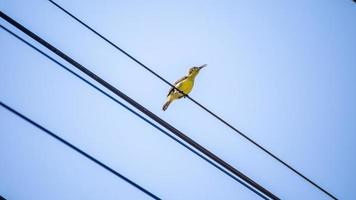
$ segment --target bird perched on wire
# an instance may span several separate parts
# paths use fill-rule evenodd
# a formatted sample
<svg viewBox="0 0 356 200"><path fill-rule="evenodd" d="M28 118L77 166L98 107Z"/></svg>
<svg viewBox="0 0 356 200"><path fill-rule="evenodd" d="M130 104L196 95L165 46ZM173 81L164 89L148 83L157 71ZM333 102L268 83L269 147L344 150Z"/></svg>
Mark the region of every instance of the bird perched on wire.
<svg viewBox="0 0 356 200"><path fill-rule="evenodd" d="M162 108L164 112L168 107L174 100L179 99L183 97L185 97L191 92L194 85L194 81L196 77L199 73L201 69L207 66L207 64L205 64L199 67L193 67L189 69L188 75L187 75L182 78L178 80L174 83L175 88L171 88L167 96L167 99Z"/></svg>

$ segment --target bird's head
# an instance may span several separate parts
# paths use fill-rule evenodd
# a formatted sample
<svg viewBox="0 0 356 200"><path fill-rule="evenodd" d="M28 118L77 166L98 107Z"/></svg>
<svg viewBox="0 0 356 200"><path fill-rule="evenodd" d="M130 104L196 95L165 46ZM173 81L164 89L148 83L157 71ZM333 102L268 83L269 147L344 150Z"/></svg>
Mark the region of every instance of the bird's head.
<svg viewBox="0 0 356 200"><path fill-rule="evenodd" d="M189 69L188 75L192 76L196 76L202 68L206 67L208 65L206 64L203 65L199 67L193 67Z"/></svg>

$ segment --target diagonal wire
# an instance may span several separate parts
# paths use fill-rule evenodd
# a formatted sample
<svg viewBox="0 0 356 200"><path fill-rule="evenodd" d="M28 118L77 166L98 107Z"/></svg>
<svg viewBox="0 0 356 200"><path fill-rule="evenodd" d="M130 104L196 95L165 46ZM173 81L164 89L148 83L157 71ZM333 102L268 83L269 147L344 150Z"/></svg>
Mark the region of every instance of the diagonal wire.
<svg viewBox="0 0 356 200"><path fill-rule="evenodd" d="M208 153L208 157L228 169L226 170L202 155L192 148L176 138L172 136L167 132L147 119L116 99L101 89L85 79L74 72L47 54L40 50L17 35L6 28L0 24L0 27L35 50L43 55L63 68L72 74L91 86L109 98L125 108L137 116L157 129L186 148L206 161L221 171L249 189L250 190L264 199L268 199L262 194L253 188L258 186L262 188L262 193L268 196L272 199L280 199L275 196L267 190L262 187L246 176L226 163L222 160L186 136L182 133L176 134L173 130L172 132L185 141L196 148L204 154ZM243 181L235 177L235 175L239 177L245 181ZM2 18L4 14L0 11L0 15ZM235 170L230 173L228 171ZM233 169L227 168L227 167L231 167ZM224 166L224 164L228 166ZM260 188L257 189L261 190Z"/></svg>
<svg viewBox="0 0 356 200"><path fill-rule="evenodd" d="M337 198L310 179L294 168L265 148L243 133L236 128L232 125L207 108L188 95L185 96L197 105L217 119L224 124L256 146L263 151L285 166L308 182L321 191L326 194L333 199L337 199ZM57 7L71 17L91 31L118 50L124 54L137 63L142 67L147 70L155 76L173 88L182 93L184 93L181 91L157 73L148 67L115 44L101 34L95 30L78 18L62 7L52 0L47 0L51 3Z"/></svg>
<svg viewBox="0 0 356 200"><path fill-rule="evenodd" d="M108 166L95 158L69 142L65 140L46 128L27 117L9 106L4 103L0 101L0 105L4 108L21 118L46 133L55 139L59 141L68 147L82 155L97 164L102 167L106 170L130 184L146 194L154 199L160 199L159 197L150 192L131 180Z"/></svg>

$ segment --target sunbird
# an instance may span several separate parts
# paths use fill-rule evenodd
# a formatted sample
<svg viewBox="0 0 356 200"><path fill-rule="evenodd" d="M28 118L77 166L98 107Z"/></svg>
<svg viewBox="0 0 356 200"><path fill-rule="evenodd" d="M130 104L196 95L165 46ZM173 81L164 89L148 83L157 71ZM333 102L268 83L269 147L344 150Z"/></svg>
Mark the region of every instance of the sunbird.
<svg viewBox="0 0 356 200"><path fill-rule="evenodd" d="M183 97L185 97L191 92L194 85L194 81L196 77L199 73L201 69L207 66L207 64L205 64L199 67L194 67L190 68L187 75L178 80L174 83L175 88L171 88L168 93L166 102L164 104L162 108L164 112L168 107L174 100L179 99ZM180 91L176 90L179 89Z"/></svg>

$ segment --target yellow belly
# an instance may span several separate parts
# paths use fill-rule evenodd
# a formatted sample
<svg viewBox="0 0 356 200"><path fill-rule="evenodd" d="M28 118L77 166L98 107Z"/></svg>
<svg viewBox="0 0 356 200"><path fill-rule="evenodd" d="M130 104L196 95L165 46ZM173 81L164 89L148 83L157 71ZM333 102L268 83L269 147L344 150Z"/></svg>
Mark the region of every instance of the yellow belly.
<svg viewBox="0 0 356 200"><path fill-rule="evenodd" d="M194 83L194 81L189 80L183 81L182 82L174 86L186 94L189 94L192 90ZM172 99L177 99L183 97L183 94L178 91L174 90L174 92L169 95L168 98L174 100Z"/></svg>
<svg viewBox="0 0 356 200"><path fill-rule="evenodd" d="M178 86L177 84L177 88L184 92L185 94L189 94L192 90L194 83L194 81L188 79L188 80L181 82Z"/></svg>
<svg viewBox="0 0 356 200"><path fill-rule="evenodd" d="M194 80L197 74L198 73L192 74L190 73L188 76L184 77L176 82L175 85L175 87L184 93L184 94L183 94L177 90L176 90L172 88L169 92L167 99L162 109L165 110L167 109L171 102L175 101L174 100L182 98L184 95L185 94L187 95L191 92L194 85Z"/></svg>

